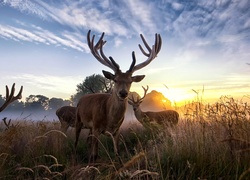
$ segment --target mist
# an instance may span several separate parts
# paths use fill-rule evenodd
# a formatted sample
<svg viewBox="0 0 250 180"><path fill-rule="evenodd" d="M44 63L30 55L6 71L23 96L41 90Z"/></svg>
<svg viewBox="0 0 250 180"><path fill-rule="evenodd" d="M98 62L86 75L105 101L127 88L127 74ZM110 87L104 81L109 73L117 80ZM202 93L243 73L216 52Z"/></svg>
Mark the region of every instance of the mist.
<svg viewBox="0 0 250 180"><path fill-rule="evenodd" d="M26 110L22 111L4 111L0 113L0 119L2 119L6 117L8 119L20 121L51 121L58 120L57 115L56 117L55 111L31 111Z"/></svg>

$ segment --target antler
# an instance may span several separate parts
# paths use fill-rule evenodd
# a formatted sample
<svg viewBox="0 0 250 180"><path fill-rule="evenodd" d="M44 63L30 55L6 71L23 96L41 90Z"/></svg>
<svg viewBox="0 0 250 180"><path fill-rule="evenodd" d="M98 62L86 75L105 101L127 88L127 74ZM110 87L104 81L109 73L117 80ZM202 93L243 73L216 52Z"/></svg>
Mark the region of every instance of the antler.
<svg viewBox="0 0 250 180"><path fill-rule="evenodd" d="M18 99L21 99L22 98L22 94L23 86L21 86L19 93L15 96L14 97L15 88L15 84L14 82L11 89L11 93L9 95L9 89L7 85L6 86L6 98L5 102L0 108L0 112L4 110L9 104Z"/></svg>
<svg viewBox="0 0 250 180"><path fill-rule="evenodd" d="M6 117L2 119L6 127L6 129L9 129L10 127L11 120L10 118L8 122L7 123L7 118Z"/></svg>
<svg viewBox="0 0 250 180"><path fill-rule="evenodd" d="M146 95L149 88L147 84L147 88L146 88L142 86L143 90L144 90L144 94L143 97L139 98L137 95L137 100L135 100L133 95L132 94L132 98L128 98L130 99L128 100L134 104L137 104L142 102Z"/></svg>
<svg viewBox="0 0 250 180"><path fill-rule="evenodd" d="M142 34L140 34L142 40L145 46L148 51L148 53L144 50L140 44L139 43L139 47L142 52L148 59L145 61L135 66L136 59L135 57L135 53L133 50L132 54L132 57L133 61L128 72L132 72L132 73L146 66L156 57L160 50L161 49L162 41L160 34L155 34L155 44L150 48Z"/></svg>
<svg viewBox="0 0 250 180"><path fill-rule="evenodd" d="M104 65L110 68L115 72L119 71L120 67L119 66L110 55L109 59L106 57L103 51L103 47L106 42L103 39L105 33L103 32L100 38L96 44L97 45L94 45L94 41L95 35L91 36L93 37L91 39L90 36L91 30L89 30L87 36L88 45L91 51L91 52L98 61Z"/></svg>

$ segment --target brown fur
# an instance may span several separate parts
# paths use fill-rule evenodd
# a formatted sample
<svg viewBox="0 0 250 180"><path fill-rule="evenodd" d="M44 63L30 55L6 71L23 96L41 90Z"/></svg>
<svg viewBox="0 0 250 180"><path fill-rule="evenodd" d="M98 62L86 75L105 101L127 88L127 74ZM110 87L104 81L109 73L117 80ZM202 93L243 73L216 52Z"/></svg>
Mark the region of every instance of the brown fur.
<svg viewBox="0 0 250 180"><path fill-rule="evenodd" d="M135 117L136 115L137 120L143 124L147 122L145 121L149 121L150 123L154 122L160 125L162 125L166 127L174 127L172 126L177 125L179 118L179 113L173 110L168 110L156 112L152 112L150 111L144 112L139 109L138 108L135 112Z"/></svg>
<svg viewBox="0 0 250 180"><path fill-rule="evenodd" d="M117 150L117 146L119 135L119 129L124 119L124 115L127 107L127 96L132 82L138 82L142 80L145 76L136 76L132 77L132 73L127 72L125 73L120 72L111 77L115 82L114 88L111 94L100 93L98 94L92 94L84 95L79 101L77 106L76 127L76 135L75 148L77 145L78 139L82 128L86 128L90 130L88 141L90 148L90 153L89 161L93 163L96 159L98 154L98 141L97 139L101 133L106 134L110 134L114 136L115 140L114 148ZM110 74L106 72L103 73L108 79ZM117 154L119 152L114 152Z"/></svg>
<svg viewBox="0 0 250 180"><path fill-rule="evenodd" d="M76 107L68 106L64 106L60 108L56 111L56 114L58 117L61 124L61 130L64 132L66 132L69 127L75 127L76 113Z"/></svg>

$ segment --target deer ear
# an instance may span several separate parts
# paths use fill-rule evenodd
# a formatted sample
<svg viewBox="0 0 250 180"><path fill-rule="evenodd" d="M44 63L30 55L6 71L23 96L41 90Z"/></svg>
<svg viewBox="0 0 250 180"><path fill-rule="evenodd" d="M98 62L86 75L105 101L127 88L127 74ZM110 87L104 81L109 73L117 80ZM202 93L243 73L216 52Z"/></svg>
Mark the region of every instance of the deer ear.
<svg viewBox="0 0 250 180"><path fill-rule="evenodd" d="M115 76L111 73L107 71L103 71L105 70L101 71L103 72L103 74L107 79L114 80L114 78Z"/></svg>
<svg viewBox="0 0 250 180"><path fill-rule="evenodd" d="M142 80L144 80L142 79L146 76L144 75L136 75L138 76L133 76L132 79L133 82L140 82Z"/></svg>

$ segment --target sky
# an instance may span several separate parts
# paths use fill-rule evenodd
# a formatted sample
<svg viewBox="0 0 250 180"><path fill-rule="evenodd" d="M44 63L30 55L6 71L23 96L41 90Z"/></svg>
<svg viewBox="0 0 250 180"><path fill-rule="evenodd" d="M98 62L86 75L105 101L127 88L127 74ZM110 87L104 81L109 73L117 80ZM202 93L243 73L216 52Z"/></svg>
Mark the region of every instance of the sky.
<svg viewBox="0 0 250 180"><path fill-rule="evenodd" d="M11 86L15 82L17 92L22 84L24 86L23 99L31 95L43 95L50 98L54 97L68 99L76 92L76 85L80 83L88 76L95 74L101 74L103 70L113 72L109 68L99 63L90 52L85 38L89 29L97 38L105 31L104 38L107 42L104 47L104 53L108 56L112 56L120 66L123 72L128 69L132 61L132 50L136 53L137 63L147 60L138 47L138 44L143 44L139 34L143 34L150 46L154 44L155 33L159 33L162 38L162 48L157 57L147 66L135 72L134 75L147 75L142 82L132 84L131 90L142 94L142 86L149 85L149 91L156 90L162 93L173 102L177 103L186 102L195 98L197 92L206 101L218 100L222 95L229 95L239 99L245 95L249 95L250 64L250 0L136 0L66 0L62 1L50 0L0 0L0 69L1 73L0 80L0 94L5 95L5 85Z"/></svg>

